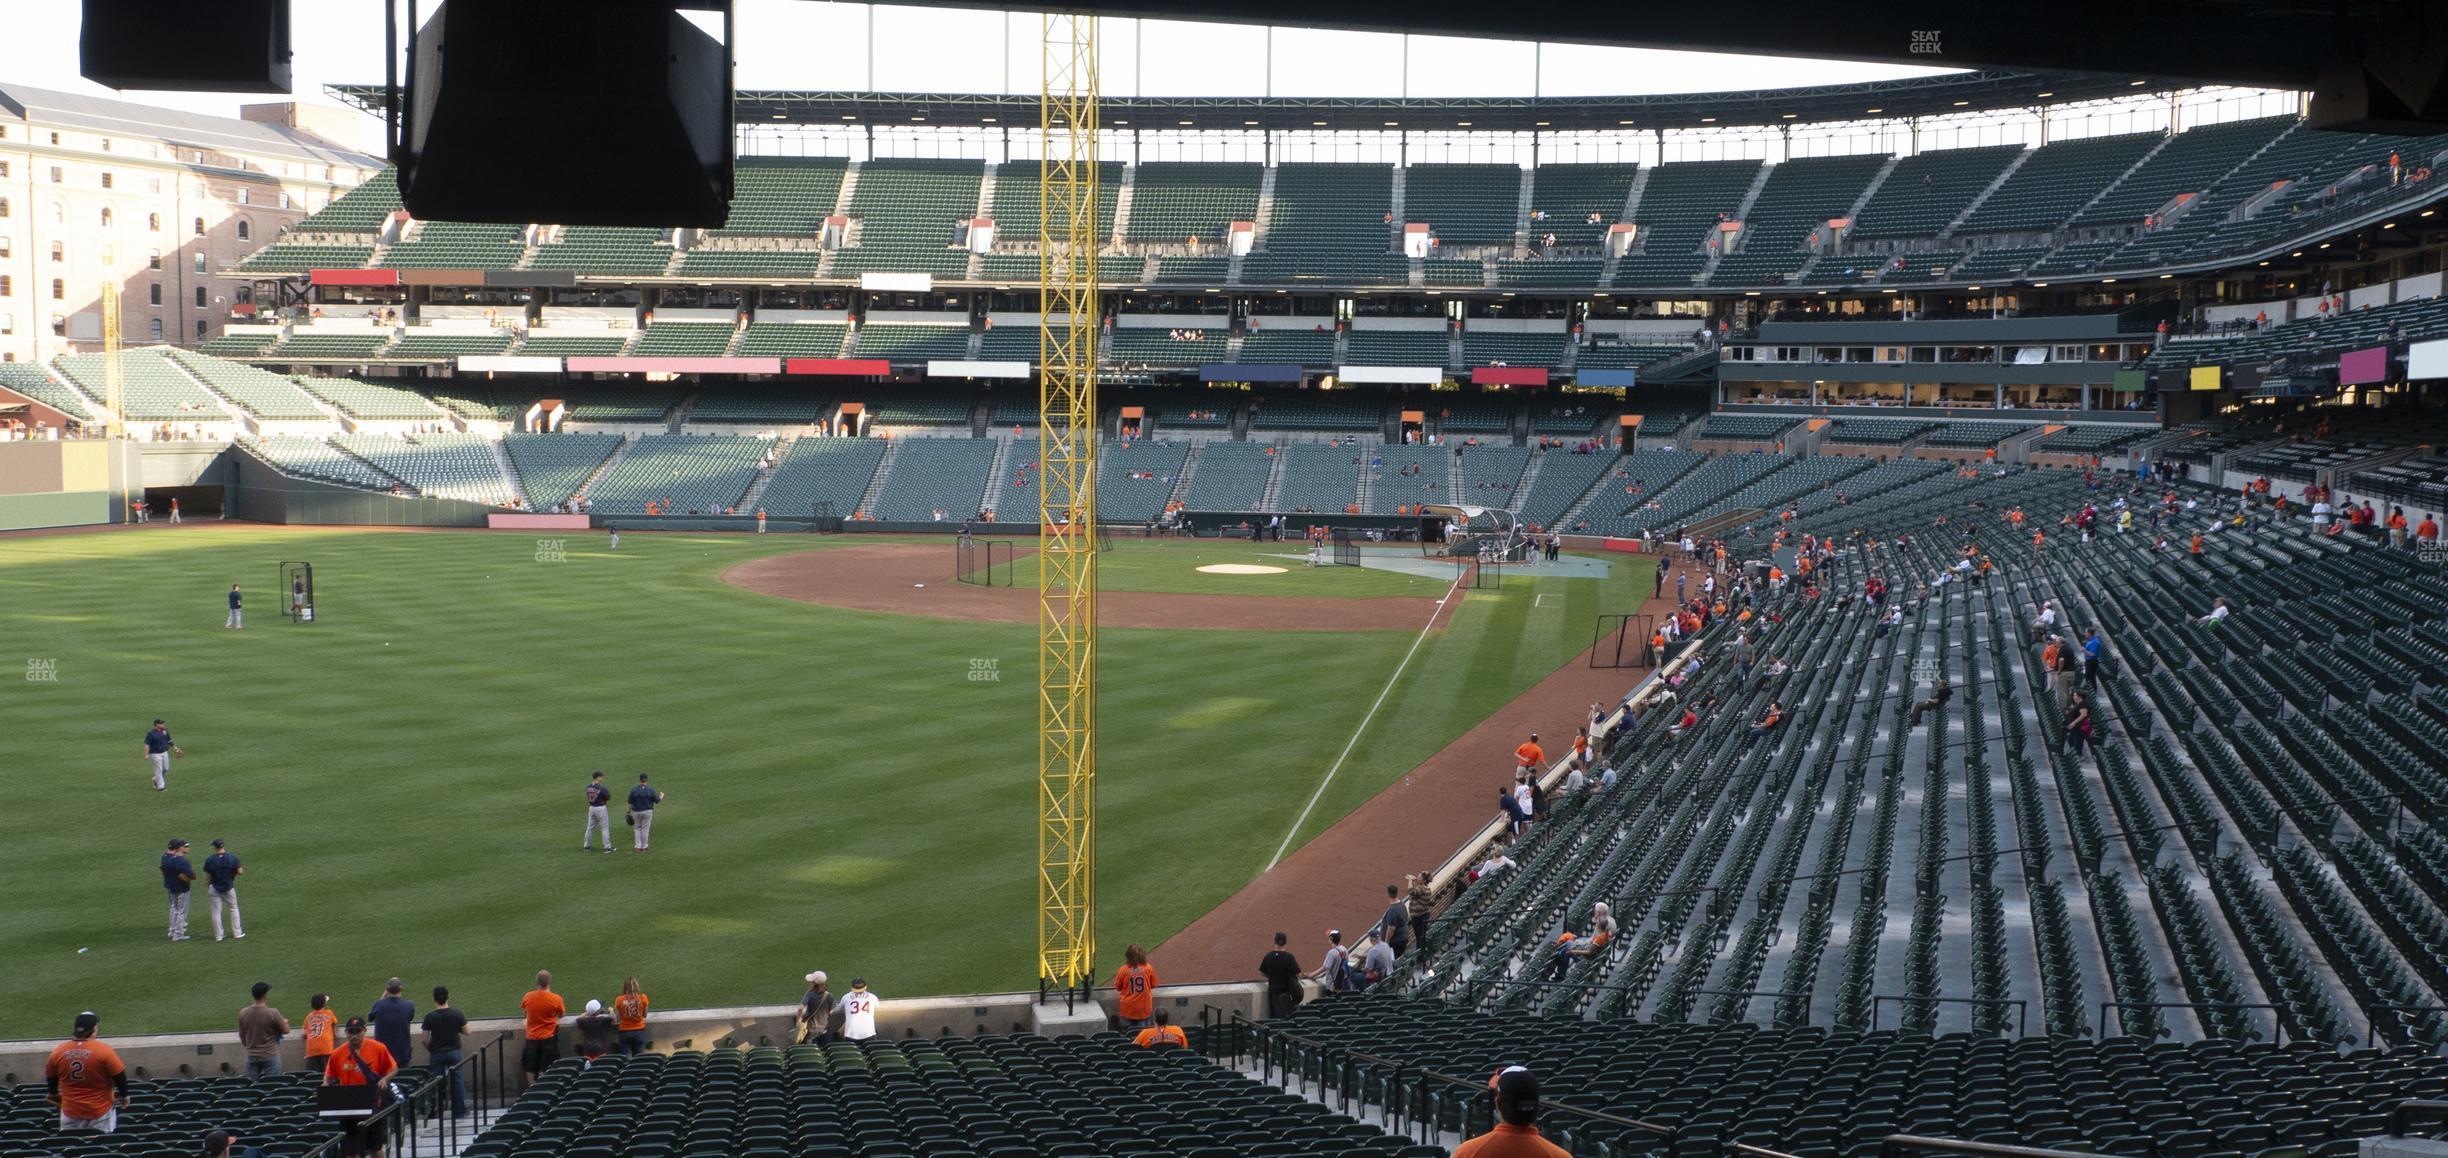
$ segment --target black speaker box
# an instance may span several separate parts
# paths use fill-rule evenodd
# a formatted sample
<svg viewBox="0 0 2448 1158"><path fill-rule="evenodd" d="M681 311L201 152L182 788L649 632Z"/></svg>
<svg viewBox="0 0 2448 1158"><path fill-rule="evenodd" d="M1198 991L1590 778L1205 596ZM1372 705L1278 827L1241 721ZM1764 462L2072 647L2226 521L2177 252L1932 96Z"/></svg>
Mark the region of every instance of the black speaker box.
<svg viewBox="0 0 2448 1158"><path fill-rule="evenodd" d="M278 94L291 90L290 0L85 0L79 41L81 74L87 79L114 89L236 92Z"/></svg>
<svg viewBox="0 0 2448 1158"><path fill-rule="evenodd" d="M399 179L404 205L420 220L714 228L725 220L732 189L733 123L728 48L665 4L588 0L451 0L437 8L415 40Z"/></svg>

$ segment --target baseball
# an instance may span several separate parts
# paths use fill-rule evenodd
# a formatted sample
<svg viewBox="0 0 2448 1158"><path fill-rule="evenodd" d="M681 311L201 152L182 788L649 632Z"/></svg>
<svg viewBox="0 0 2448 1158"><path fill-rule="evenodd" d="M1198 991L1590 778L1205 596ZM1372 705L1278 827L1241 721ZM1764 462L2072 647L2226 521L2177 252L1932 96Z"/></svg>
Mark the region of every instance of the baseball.
<svg viewBox="0 0 2448 1158"><path fill-rule="evenodd" d="M76 952L79 954L84 954L89 951L89 947L80 947Z"/></svg>
<svg viewBox="0 0 2448 1158"><path fill-rule="evenodd" d="M921 583L917 583L913 585L916 588L924 588L925 584Z"/></svg>

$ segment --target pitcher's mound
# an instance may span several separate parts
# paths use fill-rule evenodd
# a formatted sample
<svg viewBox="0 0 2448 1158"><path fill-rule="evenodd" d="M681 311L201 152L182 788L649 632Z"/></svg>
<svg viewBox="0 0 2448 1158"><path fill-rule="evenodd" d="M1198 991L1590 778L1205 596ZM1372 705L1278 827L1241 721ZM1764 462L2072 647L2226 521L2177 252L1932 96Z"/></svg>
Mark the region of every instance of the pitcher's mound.
<svg viewBox="0 0 2448 1158"><path fill-rule="evenodd" d="M1228 564L1202 565L1195 570L1204 573L1232 575L1258 575L1287 573L1287 568L1277 566L1246 564Z"/></svg>

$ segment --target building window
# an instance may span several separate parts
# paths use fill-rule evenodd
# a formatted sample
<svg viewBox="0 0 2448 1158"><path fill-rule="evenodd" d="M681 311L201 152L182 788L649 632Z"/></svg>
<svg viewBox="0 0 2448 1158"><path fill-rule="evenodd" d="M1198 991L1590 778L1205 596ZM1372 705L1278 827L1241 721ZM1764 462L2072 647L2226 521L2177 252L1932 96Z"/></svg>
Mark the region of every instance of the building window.
<svg viewBox="0 0 2448 1158"><path fill-rule="evenodd" d="M55 313L51 316L50 325L52 333L56 336L66 337L67 324L65 315Z"/></svg>
<svg viewBox="0 0 2448 1158"><path fill-rule="evenodd" d="M236 231L237 239L242 242L251 240L251 223L247 220L242 218L237 222Z"/></svg>
<svg viewBox="0 0 2448 1158"><path fill-rule="evenodd" d="M193 231L195 236L201 237L206 235L206 226L204 217L198 216L193 220Z"/></svg>
<svg viewBox="0 0 2448 1158"><path fill-rule="evenodd" d="M49 135L49 143L53 146L58 146L62 143L61 138L61 134L57 132L51 132Z"/></svg>
<svg viewBox="0 0 2448 1158"><path fill-rule="evenodd" d="M201 339L207 336L208 330L208 326L206 321L202 319L197 319L194 324L194 329L196 338Z"/></svg>
<svg viewBox="0 0 2448 1158"><path fill-rule="evenodd" d="M57 301L65 301L65 280L56 278L51 280L51 299Z"/></svg>
<svg viewBox="0 0 2448 1158"><path fill-rule="evenodd" d="M162 192L162 183L160 177L152 177L148 179L148 189L149 193L157 195Z"/></svg>
<svg viewBox="0 0 2448 1158"><path fill-rule="evenodd" d="M148 289L149 305L158 306L163 304L162 286L159 282L149 283Z"/></svg>
<svg viewBox="0 0 2448 1158"><path fill-rule="evenodd" d="M0 274L0 297L13 296L13 281L11 275Z"/></svg>
<svg viewBox="0 0 2448 1158"><path fill-rule="evenodd" d="M51 166L49 169L49 175L51 183L56 184L60 184L64 183L64 171L62 167L58 166Z"/></svg>
<svg viewBox="0 0 2448 1158"><path fill-rule="evenodd" d="M157 213L148 214L148 228L149 232L157 233L161 231L161 216Z"/></svg>
<svg viewBox="0 0 2448 1158"><path fill-rule="evenodd" d="M0 258L6 258L12 255L13 249L13 243L10 238L4 236L0 236Z"/></svg>
<svg viewBox="0 0 2448 1158"><path fill-rule="evenodd" d="M201 274L205 273L207 256L200 252L193 255L193 262L194 272Z"/></svg>
<svg viewBox="0 0 2448 1158"><path fill-rule="evenodd" d="M103 228L110 228L114 226L114 210L109 207L105 207L100 210L100 223Z"/></svg>
<svg viewBox="0 0 2448 1158"><path fill-rule="evenodd" d="M0 197L0 218L6 218L10 216L9 202L7 198Z"/></svg>
<svg viewBox="0 0 2448 1158"><path fill-rule="evenodd" d="M199 309L208 306L208 289L203 286L197 286L194 291L195 305Z"/></svg>
<svg viewBox="0 0 2448 1158"><path fill-rule="evenodd" d="M252 285L241 284L233 290L233 301L242 304L253 304Z"/></svg>
<svg viewBox="0 0 2448 1158"><path fill-rule="evenodd" d="M51 204L51 216L54 224L65 224L65 206L61 203L56 201Z"/></svg>
<svg viewBox="0 0 2448 1158"><path fill-rule="evenodd" d="M162 320L158 318L150 319L149 331L150 339L157 342L162 340L164 336L164 328Z"/></svg>
<svg viewBox="0 0 2448 1158"><path fill-rule="evenodd" d="M148 266L150 270L158 271L163 268L161 250L156 249L149 251Z"/></svg>
<svg viewBox="0 0 2448 1158"><path fill-rule="evenodd" d="M250 191L245 187L240 187L237 191L237 203L241 205L246 205L250 203Z"/></svg>
<svg viewBox="0 0 2448 1158"><path fill-rule="evenodd" d="M8 178L10 172L10 162L4 160L0 160L0 179Z"/></svg>
<svg viewBox="0 0 2448 1158"><path fill-rule="evenodd" d="M278 207L285 210L291 208L291 196L285 191L278 195Z"/></svg>
<svg viewBox="0 0 2448 1158"><path fill-rule="evenodd" d="M101 187L106 190L114 188L114 174L106 171L101 174Z"/></svg>
<svg viewBox="0 0 2448 1158"><path fill-rule="evenodd" d="M64 244L58 241L50 242L49 249L50 260L55 263L65 262Z"/></svg>
<svg viewBox="0 0 2448 1158"><path fill-rule="evenodd" d="M106 153L112 151L112 144L109 138L102 138L100 141L100 150Z"/></svg>
<svg viewBox="0 0 2448 1158"><path fill-rule="evenodd" d="M100 248L99 255L101 263L106 269L115 263L115 248L109 245L105 245Z"/></svg>
<svg viewBox="0 0 2448 1158"><path fill-rule="evenodd" d="M12 313L0 312L0 335L9 335L14 333L14 318Z"/></svg>

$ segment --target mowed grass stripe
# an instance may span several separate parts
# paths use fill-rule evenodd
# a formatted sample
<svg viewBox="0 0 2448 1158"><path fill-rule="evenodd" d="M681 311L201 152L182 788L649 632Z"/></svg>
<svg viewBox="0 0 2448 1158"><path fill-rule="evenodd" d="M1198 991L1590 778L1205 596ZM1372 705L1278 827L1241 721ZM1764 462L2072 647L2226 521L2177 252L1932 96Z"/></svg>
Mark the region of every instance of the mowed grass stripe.
<svg viewBox="0 0 2448 1158"><path fill-rule="evenodd" d="M102 1008L122 1031L225 1029L251 981L271 980L294 1015L317 989L354 1011L394 972L416 989L447 983L477 1015L505 1013L536 967L553 968L574 997L604 996L635 971L665 1008L790 999L809 967L866 973L890 996L1026 988L1034 962L1034 630L851 612L760 596L720 583L724 568L770 553L854 545L853 538L632 535L612 554L598 535L567 539L563 563L538 563L535 539L511 535L157 530L0 542L0 634L16 657L57 659L58 683L0 682L15 789L0 873L20 884L0 918L1 1036L49 1035L79 1008ZM1113 630L1103 634L1100 766L1101 942L1160 941L1246 881L1410 642L1410 634ZM1370 732L1425 754L1519 691L1498 666L1420 670L1434 648L1473 650L1506 620L1478 601L1433 638ZM230 838L246 859L247 942L165 944L155 859L169 836ZM643 769L671 794L652 855L577 854L581 783L598 766L623 790ZM1312 823L1328 823L1408 767L1365 740ZM325 621L301 628L280 621L274 563L314 561ZM168 715L192 757L176 764L170 794L152 793L136 740L153 714ZM221 631L223 593L234 579L248 589L249 630ZM972 681L972 661L991 661L996 680Z"/></svg>

